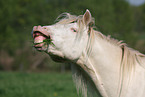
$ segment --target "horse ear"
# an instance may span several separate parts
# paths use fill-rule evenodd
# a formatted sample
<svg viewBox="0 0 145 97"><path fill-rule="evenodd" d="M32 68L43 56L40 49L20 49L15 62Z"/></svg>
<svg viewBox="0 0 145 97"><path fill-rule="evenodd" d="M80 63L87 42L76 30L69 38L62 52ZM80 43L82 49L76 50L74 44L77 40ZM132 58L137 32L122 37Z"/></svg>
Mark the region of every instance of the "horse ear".
<svg viewBox="0 0 145 97"><path fill-rule="evenodd" d="M88 25L91 21L91 17L92 19L90 11L87 9L84 15L83 14L83 18L85 25Z"/></svg>

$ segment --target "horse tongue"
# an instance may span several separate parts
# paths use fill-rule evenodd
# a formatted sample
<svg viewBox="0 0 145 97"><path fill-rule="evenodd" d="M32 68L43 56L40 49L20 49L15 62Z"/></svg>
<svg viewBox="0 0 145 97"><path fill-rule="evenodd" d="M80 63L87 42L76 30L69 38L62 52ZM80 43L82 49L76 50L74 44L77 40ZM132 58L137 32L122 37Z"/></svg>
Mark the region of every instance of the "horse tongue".
<svg viewBox="0 0 145 97"><path fill-rule="evenodd" d="M34 43L39 43L43 42L43 40L47 39L43 36L37 36L36 38L35 36Z"/></svg>

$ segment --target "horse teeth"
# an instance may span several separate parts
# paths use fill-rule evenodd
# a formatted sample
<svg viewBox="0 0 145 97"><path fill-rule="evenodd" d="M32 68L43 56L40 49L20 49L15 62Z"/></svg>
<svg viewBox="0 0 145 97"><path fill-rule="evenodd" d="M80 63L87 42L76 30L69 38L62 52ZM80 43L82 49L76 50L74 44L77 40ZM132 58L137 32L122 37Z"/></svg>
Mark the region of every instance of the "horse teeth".
<svg viewBox="0 0 145 97"><path fill-rule="evenodd" d="M38 40L37 40L33 43L40 43L44 41Z"/></svg>

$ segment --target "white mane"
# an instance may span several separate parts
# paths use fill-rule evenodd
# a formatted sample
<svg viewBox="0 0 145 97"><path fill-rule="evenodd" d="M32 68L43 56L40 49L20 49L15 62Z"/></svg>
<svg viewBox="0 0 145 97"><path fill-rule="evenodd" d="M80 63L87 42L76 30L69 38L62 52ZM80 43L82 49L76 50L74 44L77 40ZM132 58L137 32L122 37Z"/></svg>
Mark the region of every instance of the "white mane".
<svg viewBox="0 0 145 97"><path fill-rule="evenodd" d="M99 37L105 41L106 41L112 45L119 47L122 49L122 57L120 65L120 83L118 88L119 88L118 96L120 97L122 90L123 85L124 87L124 83L128 83L129 84L130 77L134 72L136 68L136 63L138 63L142 66L141 58L144 57L145 57L145 55L144 55L137 51L133 49L128 47L125 43L122 43L122 41L119 41L110 37L111 36L106 36L99 32L94 30L94 18L92 18L90 23L88 33L89 33L89 37L88 44L87 49L86 47L88 58L91 53L92 49L92 45L93 45L95 39L95 35ZM92 80L88 77L90 76L84 76L87 75L83 73L86 71L83 71L77 64L73 65L75 64L72 65L73 78L77 88L78 92L82 91L81 92L84 97L88 97L86 96L89 95L89 97L96 97L97 94L98 96L98 91L96 87L94 87L94 84L92 84L88 83ZM82 15L79 16L71 15L68 13L64 13L60 15L57 20L59 24L68 24L73 22L77 22L79 26L79 31L78 35L80 39L82 32L82 27L86 26L83 24ZM63 18L59 20L60 17L64 17ZM88 69L88 67L84 67L87 69ZM100 94L99 96L101 96Z"/></svg>

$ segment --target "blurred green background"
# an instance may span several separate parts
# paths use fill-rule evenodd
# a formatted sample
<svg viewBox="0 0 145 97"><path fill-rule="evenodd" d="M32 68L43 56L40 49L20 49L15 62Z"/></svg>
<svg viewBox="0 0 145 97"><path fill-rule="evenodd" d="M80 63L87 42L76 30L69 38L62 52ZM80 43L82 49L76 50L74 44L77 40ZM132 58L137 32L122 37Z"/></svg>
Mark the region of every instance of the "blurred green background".
<svg viewBox="0 0 145 97"><path fill-rule="evenodd" d="M145 54L145 4L135 6L124 0L0 0L0 97L34 97L77 97L75 88L71 79L70 66L65 64L60 63L56 63L51 60L47 54L38 52L33 48L33 40L31 34L33 26L38 25L48 25L53 24L58 15L64 12L68 12L75 15L79 15L84 13L86 9L89 9L95 19L97 30L101 31L104 35L110 35L114 38L119 39L117 40L122 40L126 43L131 47Z"/></svg>

